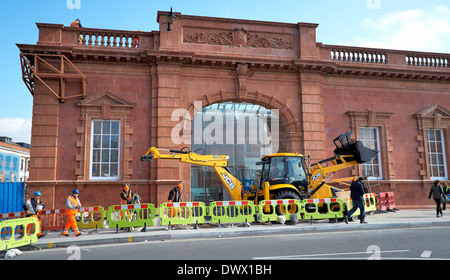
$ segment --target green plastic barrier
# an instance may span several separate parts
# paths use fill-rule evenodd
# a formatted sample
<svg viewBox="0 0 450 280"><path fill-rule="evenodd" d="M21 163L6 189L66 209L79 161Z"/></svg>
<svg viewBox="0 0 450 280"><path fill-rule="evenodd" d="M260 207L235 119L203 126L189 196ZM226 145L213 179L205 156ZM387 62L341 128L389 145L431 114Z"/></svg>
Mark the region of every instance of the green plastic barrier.
<svg viewBox="0 0 450 280"><path fill-rule="evenodd" d="M364 202L365 210L366 214L372 212L376 211L376 206L377 208L376 201L376 195L372 193L368 193L364 194ZM353 207L353 203L351 198L347 198L346 204L347 206L348 211L352 209ZM358 207L357 209L353 214L352 216L356 216L360 215L360 211Z"/></svg>
<svg viewBox="0 0 450 280"><path fill-rule="evenodd" d="M326 198L324 199L306 199L302 200L302 205L304 208L304 214L303 219L323 219L344 218L344 209L345 209L343 201L339 198Z"/></svg>
<svg viewBox="0 0 450 280"><path fill-rule="evenodd" d="M0 222L0 232L6 228L10 229L11 234L6 235L2 235L0 239L0 251L23 246L29 245L38 241L37 234L38 234L40 225L37 217L29 217L27 218L23 218L7 220ZM29 235L25 230L21 231L20 237L16 237L16 230L22 228L20 229L25 229L30 225L34 225L34 229L33 233Z"/></svg>
<svg viewBox="0 0 450 280"><path fill-rule="evenodd" d="M288 199L286 200L264 200L259 202L258 207L258 213L257 215L260 222L278 222L279 218L277 214L277 209L282 213L284 213L285 218L286 222L291 220L291 214L296 214L298 220L300 220L303 212L304 211L301 204L299 200Z"/></svg>
<svg viewBox="0 0 450 280"><path fill-rule="evenodd" d="M161 219L160 225L177 225L200 224L205 224L206 208L204 202L179 202L177 203L167 202L160 205L159 210L159 216Z"/></svg>
<svg viewBox="0 0 450 280"><path fill-rule="evenodd" d="M253 201L245 201L221 201L213 202L209 205L208 210L209 215L211 218L209 223L235 223L250 222L254 222L255 206Z"/></svg>
<svg viewBox="0 0 450 280"><path fill-rule="evenodd" d="M81 215L81 220L77 223L78 229L82 229L103 228L104 226L103 222L105 218L105 212L102 206L97 206L95 207L84 207L79 210L79 211ZM87 220L85 217L86 212L88 215Z"/></svg>
<svg viewBox="0 0 450 280"><path fill-rule="evenodd" d="M376 195L373 193L366 193L365 195L364 193L365 207L365 212L368 213L376 211L377 206L376 203Z"/></svg>
<svg viewBox="0 0 450 280"><path fill-rule="evenodd" d="M106 217L109 224L109 228L122 228L131 227L152 226L154 225L153 220L156 214L154 205L149 203L144 204L115 205L109 207L106 213Z"/></svg>

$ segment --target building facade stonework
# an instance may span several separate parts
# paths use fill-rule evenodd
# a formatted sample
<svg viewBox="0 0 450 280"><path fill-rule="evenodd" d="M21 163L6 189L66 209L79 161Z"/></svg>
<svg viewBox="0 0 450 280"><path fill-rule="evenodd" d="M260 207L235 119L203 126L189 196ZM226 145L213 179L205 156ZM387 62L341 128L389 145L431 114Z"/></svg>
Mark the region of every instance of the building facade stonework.
<svg viewBox="0 0 450 280"><path fill-rule="evenodd" d="M277 109L280 117L280 151L297 152L311 156L311 163L333 156L333 138L347 131L352 131L352 137L375 142L380 153L376 163L366 167L359 166L340 171L335 177L360 176L369 169L378 174L371 182L376 183L373 192L393 191L398 207L422 207L433 203L427 199L429 188L436 177L448 183L450 163L450 54L431 53L328 45L316 41L317 24L303 23L296 24L194 16L175 13L177 19L167 32L166 12L158 12L159 31L146 32L67 27L62 25L38 23L39 39L35 45L19 44L23 78L33 97L33 122L31 146L30 190L40 189L49 208L63 208L66 196L77 187L84 205L108 207L119 203L119 195L124 184L130 184L132 190L139 193L143 201L158 204L166 201L169 190L181 181L184 185L183 200L190 201L191 167L178 161L160 160L141 162L140 157L152 146L168 149L180 148L172 142L172 130L180 122L171 118L175 109L186 109L193 117L195 113L194 102L201 102L202 106L226 102L258 104L270 110Z"/></svg>

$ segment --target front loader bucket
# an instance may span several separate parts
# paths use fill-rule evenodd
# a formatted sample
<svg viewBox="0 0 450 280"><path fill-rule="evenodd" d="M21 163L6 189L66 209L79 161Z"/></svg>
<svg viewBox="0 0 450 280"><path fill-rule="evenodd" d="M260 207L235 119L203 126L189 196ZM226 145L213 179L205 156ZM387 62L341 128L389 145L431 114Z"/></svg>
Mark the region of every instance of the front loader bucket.
<svg viewBox="0 0 450 280"><path fill-rule="evenodd" d="M350 136L351 132L346 133L341 135L333 140L336 147L334 151L336 156L343 155L352 155L357 162L358 163L363 163L368 162L377 155L378 151L365 147L362 142L358 140L350 143ZM342 146L339 146L335 143L338 139Z"/></svg>

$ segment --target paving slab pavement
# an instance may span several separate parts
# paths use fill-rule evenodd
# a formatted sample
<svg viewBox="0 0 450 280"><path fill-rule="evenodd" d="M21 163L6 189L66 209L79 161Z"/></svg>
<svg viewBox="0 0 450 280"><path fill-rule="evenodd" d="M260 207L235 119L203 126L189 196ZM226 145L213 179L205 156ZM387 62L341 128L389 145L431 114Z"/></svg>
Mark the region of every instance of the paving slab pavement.
<svg viewBox="0 0 450 280"><path fill-rule="evenodd" d="M93 229L81 230L83 234L76 238L71 231L69 237L61 235L62 231L50 231L46 236L39 239L33 246L40 249L63 248L74 245L83 246L135 242L145 242L165 240L172 240L204 238L219 238L276 234L299 233L326 231L345 231L379 229L396 228L431 227L438 226L450 226L450 212L444 211L444 216L437 218L434 209L406 209L393 212L380 213L368 215L366 217L367 224L360 224L359 219L347 224L343 222L335 223L331 223L327 220L314 221L302 220L296 225L289 225L274 223L270 225L259 223L253 223L246 227L241 224L226 225L226 227L220 227L208 224L202 225L197 229L192 228L174 229L169 230L167 226L160 226L146 227L147 232L141 232L142 227L130 232L119 230L116 234L116 229L101 228L97 230Z"/></svg>

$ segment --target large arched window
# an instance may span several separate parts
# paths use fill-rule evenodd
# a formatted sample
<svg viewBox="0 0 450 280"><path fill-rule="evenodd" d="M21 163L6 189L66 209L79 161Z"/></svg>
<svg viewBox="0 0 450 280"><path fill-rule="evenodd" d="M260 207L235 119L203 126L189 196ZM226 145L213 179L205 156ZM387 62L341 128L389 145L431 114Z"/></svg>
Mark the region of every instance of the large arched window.
<svg viewBox="0 0 450 280"><path fill-rule="evenodd" d="M192 125L193 133L191 139L191 150L199 154L225 155L229 156L228 165L229 170L244 184L244 190L251 188L252 184L256 184L260 174L261 167L255 164L260 161L262 156L278 152L280 142L279 138L280 120L277 110L270 110L258 105L246 103L235 103L227 102L214 104L203 108L196 113ZM219 201L228 199L228 195L212 168L192 165L191 170L191 196L193 201Z"/></svg>

